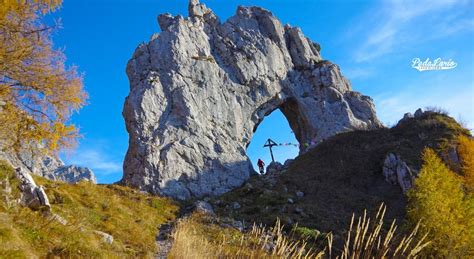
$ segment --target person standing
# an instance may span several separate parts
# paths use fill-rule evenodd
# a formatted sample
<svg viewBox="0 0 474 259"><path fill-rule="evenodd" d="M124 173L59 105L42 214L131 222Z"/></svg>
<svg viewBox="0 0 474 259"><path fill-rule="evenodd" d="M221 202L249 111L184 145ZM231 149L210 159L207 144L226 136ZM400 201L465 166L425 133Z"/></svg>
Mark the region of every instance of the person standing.
<svg viewBox="0 0 474 259"><path fill-rule="evenodd" d="M260 173L261 174L263 175L264 173L264 169L265 163L260 159L258 159L257 165L258 165Z"/></svg>

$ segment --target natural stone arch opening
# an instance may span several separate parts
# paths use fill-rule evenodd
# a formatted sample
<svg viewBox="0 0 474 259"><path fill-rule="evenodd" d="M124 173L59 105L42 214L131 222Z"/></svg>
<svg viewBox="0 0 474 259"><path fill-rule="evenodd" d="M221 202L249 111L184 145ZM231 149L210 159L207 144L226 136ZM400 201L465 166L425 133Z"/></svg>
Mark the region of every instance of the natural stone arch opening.
<svg viewBox="0 0 474 259"><path fill-rule="evenodd" d="M258 168L257 163L258 159L262 159L268 167L271 161L271 157L269 149L263 147L268 138L272 139L279 144L283 142L283 146L278 146L273 148L273 152L275 159L275 161L283 164L288 159L294 159L299 153L299 149L298 142L292 129L291 128L287 119L280 109L276 109L266 116L265 117L255 130L249 145L247 146L246 151L247 156L250 158L254 170L258 173ZM291 146L286 144L291 143Z"/></svg>
<svg viewBox="0 0 474 259"><path fill-rule="evenodd" d="M341 74L338 66L322 59L319 52L319 45L306 38L299 28L282 25L269 11L256 7L239 7L236 14L223 23L206 7L195 0L190 0L189 17L160 15L158 19L162 32L153 36L150 42L139 46L127 66L127 72L130 82L130 93L125 102L123 113L129 135L129 147L124 163L124 176L121 182L153 193L159 193L181 199L221 194L243 184L253 170L245 149L250 142L257 126L270 112L278 108L283 112L300 144L313 141L317 143L340 132L358 129L380 128L371 99L351 90L350 84Z"/></svg>

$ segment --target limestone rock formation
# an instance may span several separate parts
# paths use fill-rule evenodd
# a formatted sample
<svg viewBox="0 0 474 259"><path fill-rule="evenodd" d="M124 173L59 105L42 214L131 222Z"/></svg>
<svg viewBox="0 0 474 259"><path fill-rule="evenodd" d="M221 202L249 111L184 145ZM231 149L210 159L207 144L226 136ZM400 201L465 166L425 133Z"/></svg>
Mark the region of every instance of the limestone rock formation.
<svg viewBox="0 0 474 259"><path fill-rule="evenodd" d="M19 156L10 152L0 151L0 159L7 161L15 168L20 167L28 173L38 175L53 180L57 180L71 183L75 183L84 180L96 183L96 178L92 170L86 167L82 167L73 165L65 165L62 160L55 156L47 155L41 155L40 151L36 149L30 149L21 151Z"/></svg>
<svg viewBox="0 0 474 259"><path fill-rule="evenodd" d="M163 14L158 17L161 33L153 35L150 42L139 45L128 64L127 73L130 83L130 92L124 104L123 114L129 136L129 147L124 163L124 176L121 182L153 193L160 193L180 199L221 194L241 185L253 170L245 151L255 130L264 117L279 108L286 117L301 147L299 152L305 152L306 143L318 143L340 132L355 130L366 130L380 127L371 98L352 91L349 81L343 77L337 65L322 59L319 45L306 37L299 28L282 24L270 11L257 7L238 7L236 14L222 23L212 11L196 0L190 0L188 18Z"/></svg>
<svg viewBox="0 0 474 259"><path fill-rule="evenodd" d="M386 181L394 185L399 185L404 192L405 192L412 187L413 181L415 174L411 168L398 156L395 154L391 153L387 155L387 156L384 162L383 169L383 174Z"/></svg>
<svg viewBox="0 0 474 259"><path fill-rule="evenodd" d="M38 210L45 207L48 211L52 210L50 205L49 200L42 186L37 186L35 182L29 173L21 168L17 168L15 172L16 177L19 181L19 187L21 194L20 203L24 206L28 207L34 210Z"/></svg>
<svg viewBox="0 0 474 259"><path fill-rule="evenodd" d="M67 166L62 166L54 170L54 177L58 180L65 181L63 182L76 183L82 181L88 181L94 183L96 183L96 178L92 170L86 167L81 167L73 165L69 165Z"/></svg>

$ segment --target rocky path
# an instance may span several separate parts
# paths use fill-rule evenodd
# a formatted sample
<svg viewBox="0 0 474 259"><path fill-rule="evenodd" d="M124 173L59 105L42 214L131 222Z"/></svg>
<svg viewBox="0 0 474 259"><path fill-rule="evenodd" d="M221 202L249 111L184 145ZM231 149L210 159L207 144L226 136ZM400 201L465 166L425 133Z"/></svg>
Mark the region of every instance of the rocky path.
<svg viewBox="0 0 474 259"><path fill-rule="evenodd" d="M156 238L156 243L158 247L158 251L155 258L160 259L167 258L170 251L173 245L174 240L173 239L172 234L178 220L185 217L191 215L195 210L208 213L210 212L214 213L211 205L207 203L203 204L203 203L198 202L193 205L182 206L178 214L177 218L167 223L162 224L159 228L158 234Z"/></svg>
<svg viewBox="0 0 474 259"><path fill-rule="evenodd" d="M158 235L156 239L158 241L156 241L158 248L158 253L156 254L156 258L159 259L166 259L168 254L170 251L172 247L173 243L173 239L172 234L174 222L170 222L172 223L167 223L163 224L160 226Z"/></svg>

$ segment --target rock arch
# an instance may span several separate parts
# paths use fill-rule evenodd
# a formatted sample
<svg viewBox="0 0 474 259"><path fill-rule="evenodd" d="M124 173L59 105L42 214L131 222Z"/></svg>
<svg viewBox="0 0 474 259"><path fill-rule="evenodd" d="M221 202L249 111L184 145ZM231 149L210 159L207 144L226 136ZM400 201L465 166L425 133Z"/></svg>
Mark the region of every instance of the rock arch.
<svg viewBox="0 0 474 259"><path fill-rule="evenodd" d="M319 142L339 132L380 127L371 99L351 90L350 84L341 74L338 66L321 58L319 45L306 38L298 27L284 26L267 10L256 7L238 7L236 15L221 23L214 13L196 0L191 0L189 4L189 18L164 14L157 17L162 32L152 36L150 42L139 45L127 66L127 72L130 82L130 93L125 102L123 113L129 135L129 146L124 163L123 183L154 193L160 193L180 199L186 199L192 196L218 195L241 185L253 170L245 150L256 128L266 115L276 109L281 109L300 143Z"/></svg>

